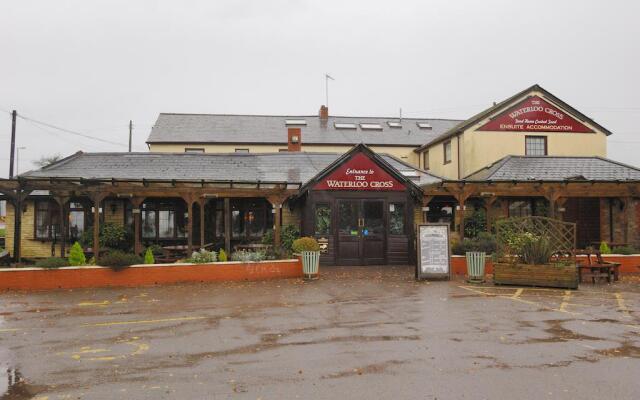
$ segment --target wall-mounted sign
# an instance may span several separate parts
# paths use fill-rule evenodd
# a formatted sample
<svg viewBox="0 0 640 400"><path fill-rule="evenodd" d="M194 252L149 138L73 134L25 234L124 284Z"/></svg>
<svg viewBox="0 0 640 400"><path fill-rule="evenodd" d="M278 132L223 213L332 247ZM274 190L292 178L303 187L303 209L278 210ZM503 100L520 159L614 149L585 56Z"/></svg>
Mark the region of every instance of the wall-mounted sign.
<svg viewBox="0 0 640 400"><path fill-rule="evenodd" d="M380 191L402 191L406 189L403 184L393 177L367 156L362 153L357 153L322 180L315 187L316 190L357 190Z"/></svg>
<svg viewBox="0 0 640 400"><path fill-rule="evenodd" d="M538 96L533 96L524 100L515 106L500 114L478 129L478 131L508 131L531 132L558 132L581 133L593 133L594 131L555 106Z"/></svg>
<svg viewBox="0 0 640 400"><path fill-rule="evenodd" d="M450 265L449 224L443 223L435 223L431 224L419 224L417 238L417 269L416 278L420 280L429 278L446 279L450 279Z"/></svg>

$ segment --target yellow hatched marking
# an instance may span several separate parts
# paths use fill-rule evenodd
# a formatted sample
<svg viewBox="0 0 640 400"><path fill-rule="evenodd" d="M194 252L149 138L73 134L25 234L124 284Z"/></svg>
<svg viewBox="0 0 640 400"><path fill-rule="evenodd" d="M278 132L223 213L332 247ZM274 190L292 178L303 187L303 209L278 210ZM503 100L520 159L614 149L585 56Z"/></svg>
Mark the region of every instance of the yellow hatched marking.
<svg viewBox="0 0 640 400"><path fill-rule="evenodd" d="M624 318L631 318L630 310L627 307L624 299L620 293L615 293L614 295L616 299L618 310L624 313Z"/></svg>
<svg viewBox="0 0 640 400"><path fill-rule="evenodd" d="M564 295L562 298L562 302L560 305L559 311L564 312L568 311L566 309L569 304L569 301L571 297L572 293L570 290L565 290Z"/></svg>
<svg viewBox="0 0 640 400"><path fill-rule="evenodd" d="M523 292L524 289L522 288L518 288L511 298L516 299L520 297Z"/></svg>
<svg viewBox="0 0 640 400"><path fill-rule="evenodd" d="M106 300L105 301L99 302L83 302L76 304L81 307L92 306L105 306L110 304L110 301Z"/></svg>
<svg viewBox="0 0 640 400"><path fill-rule="evenodd" d="M490 296L517 301L523 303L540 307L544 309L555 311L562 312L574 315L582 315L582 313L572 312L560 309L556 309L549 307L537 302L526 300L516 296L518 294L518 290L524 290L519 288L514 295L504 295L484 292L475 288L464 286L459 286L459 287L472 292L486 296Z"/></svg>
<svg viewBox="0 0 640 400"><path fill-rule="evenodd" d="M88 324L83 324L82 327L98 327L113 326L122 325L145 324L159 323L170 322L182 321L199 320L204 319L207 317L199 316L192 317L182 317L161 319L149 320L143 320L121 321L108 322Z"/></svg>

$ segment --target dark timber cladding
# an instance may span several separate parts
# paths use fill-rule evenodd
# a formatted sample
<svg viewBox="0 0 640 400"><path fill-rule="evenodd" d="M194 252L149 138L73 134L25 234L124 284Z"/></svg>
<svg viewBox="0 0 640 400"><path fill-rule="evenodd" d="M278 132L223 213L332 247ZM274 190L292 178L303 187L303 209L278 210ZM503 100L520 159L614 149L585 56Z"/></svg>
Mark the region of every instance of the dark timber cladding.
<svg viewBox="0 0 640 400"><path fill-rule="evenodd" d="M316 237L325 249L321 257L322 264L352 265L401 264L413 263L413 223L414 207L421 202L422 192L413 182L363 145L359 145L322 171L302 188L298 200L303 211L303 234Z"/></svg>

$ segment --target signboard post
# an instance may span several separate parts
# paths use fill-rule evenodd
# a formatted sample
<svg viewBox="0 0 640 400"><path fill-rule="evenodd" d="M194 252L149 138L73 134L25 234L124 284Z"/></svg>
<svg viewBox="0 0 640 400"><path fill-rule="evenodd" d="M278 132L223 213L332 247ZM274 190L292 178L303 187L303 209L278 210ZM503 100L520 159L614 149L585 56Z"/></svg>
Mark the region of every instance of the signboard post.
<svg viewBox="0 0 640 400"><path fill-rule="evenodd" d="M450 279L451 272L449 234L449 224L443 223L428 223L417 225L417 254L416 279L420 280L429 279Z"/></svg>

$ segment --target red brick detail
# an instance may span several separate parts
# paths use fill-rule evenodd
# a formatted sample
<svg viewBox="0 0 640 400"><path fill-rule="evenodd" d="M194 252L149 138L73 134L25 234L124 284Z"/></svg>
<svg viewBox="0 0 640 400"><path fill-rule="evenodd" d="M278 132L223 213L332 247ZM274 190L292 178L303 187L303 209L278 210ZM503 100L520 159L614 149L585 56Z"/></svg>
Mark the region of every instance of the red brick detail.
<svg viewBox="0 0 640 400"><path fill-rule="evenodd" d="M132 287L189 282L244 281L303 277L301 259L293 260L269 261L253 263L224 263L189 265L170 265L136 266L115 272L109 268L95 267L75 268L50 270L44 269L5 269L0 271L0 290L38 290L107 287Z"/></svg>
<svg viewBox="0 0 640 400"><path fill-rule="evenodd" d="M302 145L301 128L288 128L288 151L293 152L300 152Z"/></svg>

